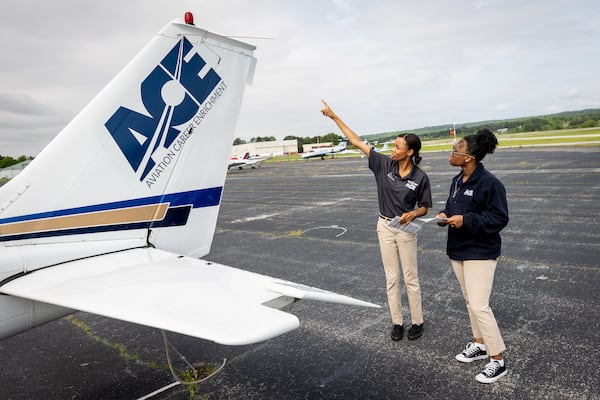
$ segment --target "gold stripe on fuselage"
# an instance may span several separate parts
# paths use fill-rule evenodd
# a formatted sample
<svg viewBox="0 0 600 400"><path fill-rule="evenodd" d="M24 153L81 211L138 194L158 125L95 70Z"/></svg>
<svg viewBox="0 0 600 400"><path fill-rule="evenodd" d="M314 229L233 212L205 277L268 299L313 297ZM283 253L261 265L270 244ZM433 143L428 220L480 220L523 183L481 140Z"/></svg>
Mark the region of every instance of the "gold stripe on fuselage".
<svg viewBox="0 0 600 400"><path fill-rule="evenodd" d="M86 228L100 226L157 221L164 219L169 205L166 203L162 204L158 204L125 208L121 209L93 212L73 215L54 217L28 221L9 223L0 226L0 236L22 234L60 230Z"/></svg>

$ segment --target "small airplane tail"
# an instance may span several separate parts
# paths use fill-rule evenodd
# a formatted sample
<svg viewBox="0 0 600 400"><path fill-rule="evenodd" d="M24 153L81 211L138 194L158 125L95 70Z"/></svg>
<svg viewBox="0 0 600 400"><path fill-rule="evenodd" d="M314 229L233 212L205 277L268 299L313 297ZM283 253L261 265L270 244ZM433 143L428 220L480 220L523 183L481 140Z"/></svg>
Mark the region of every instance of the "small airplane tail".
<svg viewBox="0 0 600 400"><path fill-rule="evenodd" d="M256 61L253 55L255 47L229 38L214 34L176 19L164 28L50 143L24 171L0 189L0 248L30 244L48 244L103 241L136 241L179 254L201 257L209 253L217 218L236 123L246 82L251 83Z"/></svg>
<svg viewBox="0 0 600 400"><path fill-rule="evenodd" d="M15 334L76 310L80 310L231 345L257 343L299 327L299 318L278 309L297 299L309 299L372 307L376 305L333 293L199 259L210 251L227 170L235 126L245 85L254 72L254 47L174 20L166 26L125 68L40 154L24 171L0 189L0 338Z"/></svg>

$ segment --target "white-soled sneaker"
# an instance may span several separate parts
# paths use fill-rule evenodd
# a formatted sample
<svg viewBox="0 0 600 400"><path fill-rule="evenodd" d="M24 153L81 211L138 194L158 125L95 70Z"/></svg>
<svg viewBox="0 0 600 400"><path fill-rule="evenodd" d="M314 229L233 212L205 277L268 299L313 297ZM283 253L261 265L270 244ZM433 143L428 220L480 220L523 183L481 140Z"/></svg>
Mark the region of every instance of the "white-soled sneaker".
<svg viewBox="0 0 600 400"><path fill-rule="evenodd" d="M507 374L506 362L504 360L504 365L501 365L497 360L491 360L485 367L483 371L476 376L476 381L483 383L493 383L503 377Z"/></svg>
<svg viewBox="0 0 600 400"><path fill-rule="evenodd" d="M466 346L462 353L455 356L456 360L461 362L468 363L478 360L487 359L488 357L486 350L481 349L477 344L473 342L469 342Z"/></svg>

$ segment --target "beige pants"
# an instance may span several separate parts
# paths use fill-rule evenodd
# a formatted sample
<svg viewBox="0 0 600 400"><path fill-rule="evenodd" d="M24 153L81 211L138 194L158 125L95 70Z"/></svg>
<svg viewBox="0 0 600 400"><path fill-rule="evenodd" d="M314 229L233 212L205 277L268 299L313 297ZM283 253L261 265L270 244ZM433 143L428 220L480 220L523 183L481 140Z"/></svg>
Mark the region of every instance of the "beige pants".
<svg viewBox="0 0 600 400"><path fill-rule="evenodd" d="M482 338L486 347L487 353L491 356L500 355L505 349L505 345L489 302L493 284L495 271L497 264L497 260L477 260L459 261L451 260L454 271L464 296L474 338Z"/></svg>
<svg viewBox="0 0 600 400"><path fill-rule="evenodd" d="M382 259L385 271L388 302L393 324L403 324L402 307L400 283L400 268L401 266L407 291L412 324L423 324L422 304L417 263L417 234L410 234L388 226L388 221L380 217L377 226L377 231Z"/></svg>

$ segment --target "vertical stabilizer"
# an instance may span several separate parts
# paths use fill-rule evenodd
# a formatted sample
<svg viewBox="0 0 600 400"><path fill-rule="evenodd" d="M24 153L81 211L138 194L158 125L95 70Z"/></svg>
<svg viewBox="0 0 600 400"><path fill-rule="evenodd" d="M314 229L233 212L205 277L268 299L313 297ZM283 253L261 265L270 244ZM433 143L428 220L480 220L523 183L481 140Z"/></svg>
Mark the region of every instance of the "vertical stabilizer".
<svg viewBox="0 0 600 400"><path fill-rule="evenodd" d="M180 21L174 21L161 30L151 41L54 139L22 173L0 189L0 246L6 247L27 244L69 243L99 240L147 240L151 245L181 254L203 256L209 252L216 222L236 123L246 82L251 81L254 70L253 46L211 33Z"/></svg>

